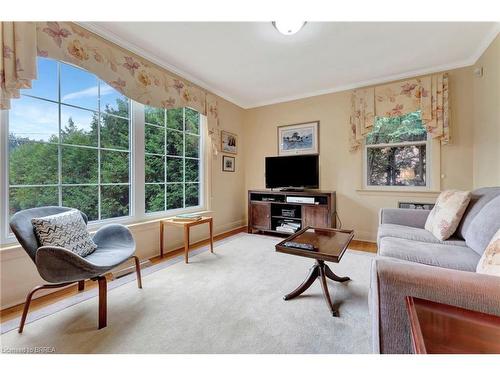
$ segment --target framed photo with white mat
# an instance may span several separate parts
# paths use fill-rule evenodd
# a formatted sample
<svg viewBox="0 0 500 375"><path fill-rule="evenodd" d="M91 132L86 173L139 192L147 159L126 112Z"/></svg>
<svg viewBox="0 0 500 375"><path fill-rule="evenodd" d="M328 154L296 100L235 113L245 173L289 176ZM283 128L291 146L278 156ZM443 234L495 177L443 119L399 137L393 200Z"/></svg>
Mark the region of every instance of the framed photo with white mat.
<svg viewBox="0 0 500 375"><path fill-rule="evenodd" d="M319 121L310 122L288 125L278 126L278 155L281 156L308 154L319 154Z"/></svg>

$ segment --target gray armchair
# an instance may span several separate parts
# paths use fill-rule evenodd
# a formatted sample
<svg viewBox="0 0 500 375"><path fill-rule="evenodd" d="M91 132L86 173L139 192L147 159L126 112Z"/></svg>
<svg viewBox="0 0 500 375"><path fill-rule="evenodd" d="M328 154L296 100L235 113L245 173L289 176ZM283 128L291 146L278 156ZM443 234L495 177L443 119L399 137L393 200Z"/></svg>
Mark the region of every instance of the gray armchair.
<svg viewBox="0 0 500 375"><path fill-rule="evenodd" d="M107 283L104 274L127 260L134 259L137 277L138 288L142 288L139 259L135 255L135 242L131 233L125 226L117 224L106 225L98 230L92 239L97 244L97 249L86 257L82 257L64 248L48 246L39 246L31 221L32 218L57 214L71 210L71 208L52 206L24 210L14 214L10 222L10 227L21 245L33 261L41 277L50 284L41 285L34 288L27 296L18 333L22 333L33 294L38 290L63 287L78 282L78 291L84 290L85 280L90 279L98 282L99 292L99 329L106 327L107 321ZM81 211L82 218L87 223L87 216Z"/></svg>

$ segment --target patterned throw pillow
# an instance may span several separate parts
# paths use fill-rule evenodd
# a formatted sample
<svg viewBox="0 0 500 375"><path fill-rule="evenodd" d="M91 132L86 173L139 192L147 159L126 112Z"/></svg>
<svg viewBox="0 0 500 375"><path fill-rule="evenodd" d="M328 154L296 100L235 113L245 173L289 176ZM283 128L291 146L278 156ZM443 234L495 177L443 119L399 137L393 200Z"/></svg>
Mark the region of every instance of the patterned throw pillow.
<svg viewBox="0 0 500 375"><path fill-rule="evenodd" d="M490 242L486 248L477 266L476 272L480 273L498 276L500 277L500 227L499 229L492 238Z"/></svg>
<svg viewBox="0 0 500 375"><path fill-rule="evenodd" d="M97 246L93 241L87 231L85 222L79 211L75 210L72 210L62 213L39 218L33 218L32 221L37 237L41 246L55 246L62 247L75 253L80 256L84 257L94 252Z"/></svg>
<svg viewBox="0 0 500 375"><path fill-rule="evenodd" d="M466 209L471 198L471 192L467 191L449 190L440 193L434 206L429 215L425 224L425 229L431 232L434 236L440 240L446 240L455 232Z"/></svg>

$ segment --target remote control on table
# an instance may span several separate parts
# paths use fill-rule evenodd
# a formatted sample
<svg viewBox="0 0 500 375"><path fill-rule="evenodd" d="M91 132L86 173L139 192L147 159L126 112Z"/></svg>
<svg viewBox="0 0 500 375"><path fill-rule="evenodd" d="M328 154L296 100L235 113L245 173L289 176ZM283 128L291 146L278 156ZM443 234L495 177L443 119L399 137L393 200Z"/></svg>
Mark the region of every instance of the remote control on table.
<svg viewBox="0 0 500 375"><path fill-rule="evenodd" d="M311 244L297 243L299 242L287 241L289 242L285 242L284 245L286 247L291 247L296 248L302 250L314 251L315 249L313 245Z"/></svg>

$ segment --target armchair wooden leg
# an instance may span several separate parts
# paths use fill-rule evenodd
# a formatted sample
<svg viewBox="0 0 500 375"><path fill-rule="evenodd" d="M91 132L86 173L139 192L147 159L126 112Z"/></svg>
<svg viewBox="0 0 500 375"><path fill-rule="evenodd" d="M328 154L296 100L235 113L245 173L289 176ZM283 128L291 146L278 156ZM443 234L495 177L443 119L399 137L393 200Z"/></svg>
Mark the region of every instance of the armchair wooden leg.
<svg viewBox="0 0 500 375"><path fill-rule="evenodd" d="M140 262L138 257L136 256L132 256L133 259L134 257L136 271L138 288L141 288L142 290L142 284L141 273Z"/></svg>
<svg viewBox="0 0 500 375"><path fill-rule="evenodd" d="M99 302L98 323L98 329L101 329L107 326L107 282L105 276L100 276L97 278L99 290Z"/></svg>
<svg viewBox="0 0 500 375"><path fill-rule="evenodd" d="M78 291L83 291L85 288L85 280L82 280L78 281Z"/></svg>
<svg viewBox="0 0 500 375"><path fill-rule="evenodd" d="M31 291L27 296L25 302L18 332L22 334L24 327L26 320L29 308L32 298L35 292L36 292L43 289L50 289L63 287L72 284L71 281L70 283L52 284L48 284L37 286L31 290Z"/></svg>

